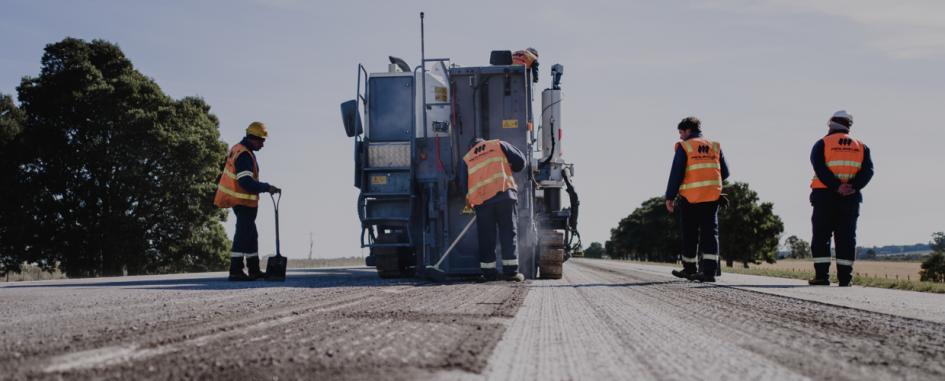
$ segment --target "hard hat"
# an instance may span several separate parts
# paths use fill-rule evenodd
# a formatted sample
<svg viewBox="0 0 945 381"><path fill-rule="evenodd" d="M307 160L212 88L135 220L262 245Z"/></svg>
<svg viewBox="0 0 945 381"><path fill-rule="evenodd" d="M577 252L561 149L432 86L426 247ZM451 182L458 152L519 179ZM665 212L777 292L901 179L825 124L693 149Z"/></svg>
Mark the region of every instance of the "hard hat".
<svg viewBox="0 0 945 381"><path fill-rule="evenodd" d="M528 47L525 51L526 54L529 55L532 60L538 60L539 56L539 55L536 49L531 47Z"/></svg>
<svg viewBox="0 0 945 381"><path fill-rule="evenodd" d="M258 121L254 121L248 126L246 130L246 134L250 136L254 136L259 138L266 139L268 136L268 132L266 127L263 123Z"/></svg>
<svg viewBox="0 0 945 381"><path fill-rule="evenodd" d="M839 110L833 114L832 118L837 118L849 120L852 124L853 120L853 116L850 114L845 110Z"/></svg>

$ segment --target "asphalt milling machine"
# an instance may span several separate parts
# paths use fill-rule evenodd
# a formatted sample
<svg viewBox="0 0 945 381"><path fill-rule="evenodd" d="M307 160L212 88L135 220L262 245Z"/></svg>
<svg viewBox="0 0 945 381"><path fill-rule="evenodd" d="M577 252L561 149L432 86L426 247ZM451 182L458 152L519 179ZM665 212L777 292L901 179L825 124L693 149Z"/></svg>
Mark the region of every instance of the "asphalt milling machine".
<svg viewBox="0 0 945 381"><path fill-rule="evenodd" d="M457 186L458 165L475 138L500 139L517 147L529 157L525 170L514 175L518 190L518 240L520 271L527 278L559 279L562 275L562 263L573 255L580 255L580 236L577 231L579 199L571 180L575 167L562 159L561 80L565 68L559 64L551 66L551 86L541 92L540 108L534 108L534 88L538 82L538 68L512 64L512 51L492 51L489 66L461 66L451 63L448 58L425 58L421 16L421 64L412 69L402 58L390 57L387 72L369 73L362 64L358 66L356 98L341 104L345 133L354 140L354 186L359 189L357 211L361 224L361 245L370 249L365 264L376 267L381 278L421 276L439 280L480 276L481 272L474 214L466 205L465 192ZM562 205L562 195L567 195L568 207ZM536 127L534 120L536 113L540 122Z"/></svg>

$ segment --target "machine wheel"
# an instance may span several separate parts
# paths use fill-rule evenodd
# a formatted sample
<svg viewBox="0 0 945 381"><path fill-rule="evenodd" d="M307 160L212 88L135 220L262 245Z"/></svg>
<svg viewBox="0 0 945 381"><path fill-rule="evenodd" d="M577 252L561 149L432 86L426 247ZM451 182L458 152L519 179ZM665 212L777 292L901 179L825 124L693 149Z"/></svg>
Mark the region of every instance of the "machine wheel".
<svg viewBox="0 0 945 381"><path fill-rule="evenodd" d="M542 240L541 244L543 247L554 248L565 248L565 240L564 233L560 231L556 230L551 231L546 231L542 236Z"/></svg>
<svg viewBox="0 0 945 381"><path fill-rule="evenodd" d="M379 255L375 254L376 260L376 267L379 277L385 279L402 277L402 272L399 263L398 256L394 254Z"/></svg>
<svg viewBox="0 0 945 381"><path fill-rule="evenodd" d="M539 257L539 276L543 279L558 279L562 278L564 257L564 249L558 248L543 248Z"/></svg>

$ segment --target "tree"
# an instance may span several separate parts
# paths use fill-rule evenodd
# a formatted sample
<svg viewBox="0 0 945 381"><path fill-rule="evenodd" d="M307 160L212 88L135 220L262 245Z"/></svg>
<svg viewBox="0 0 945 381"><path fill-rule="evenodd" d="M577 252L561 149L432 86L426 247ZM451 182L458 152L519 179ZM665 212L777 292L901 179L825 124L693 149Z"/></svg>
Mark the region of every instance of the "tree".
<svg viewBox="0 0 945 381"><path fill-rule="evenodd" d="M873 260L877 258L877 253L875 249L871 248L865 251L860 257L860 259L869 260Z"/></svg>
<svg viewBox="0 0 945 381"><path fill-rule="evenodd" d="M729 200L729 205L721 210L719 214L720 232L720 254L730 268L734 262L741 262L746 269L750 263L759 263L763 261L774 264L780 240L780 235L783 231L783 223L779 217L773 213L773 204L769 202L759 202L759 198L756 192L750 189L748 184L740 182L730 183L726 182L724 192Z"/></svg>
<svg viewBox="0 0 945 381"><path fill-rule="evenodd" d="M940 253L945 253L945 232L937 232L932 234L932 240L929 244L930 248L935 252Z"/></svg>
<svg viewBox="0 0 945 381"><path fill-rule="evenodd" d="M16 221L23 221L25 218L21 204L13 186L17 180L16 168L18 151L17 139L20 135L25 118L25 114L15 103L10 95L0 94L0 185L0 199L4 200L0 205L0 260L0 274L5 274L11 271L19 271L21 263L25 260L22 250L22 226Z"/></svg>
<svg viewBox="0 0 945 381"><path fill-rule="evenodd" d="M584 252L586 258L602 258L604 254L604 246L599 242L592 242Z"/></svg>
<svg viewBox="0 0 945 381"><path fill-rule="evenodd" d="M678 258L680 251L679 229L675 215L666 212L663 197L654 197L644 202L628 216L620 221L616 228L611 229L611 238L607 243L607 252L613 258L631 259L648 261L675 262Z"/></svg>
<svg viewBox="0 0 945 381"><path fill-rule="evenodd" d="M788 257L794 259L799 259L808 258L812 257L811 248L809 243L800 238L795 235L792 235L785 240L785 245L789 252Z"/></svg>
<svg viewBox="0 0 945 381"><path fill-rule="evenodd" d="M945 253L938 251L933 254L921 264L920 278L922 281L937 282L945 282Z"/></svg>
<svg viewBox="0 0 945 381"><path fill-rule="evenodd" d="M117 46L102 40L86 41L70 38L46 46L39 76L24 78L17 90L21 109L27 117L16 140L19 150L14 187L24 218L13 221L4 215L3 228L22 226L22 242L14 243L27 259L48 269L58 263L68 276L118 275L220 269L225 265L227 241L221 222L226 214L212 206L215 184L226 153L226 145L219 140L218 120L209 112L211 107L198 97L175 100L165 95L154 81L137 71ZM6 247L9 236L0 237Z"/></svg>

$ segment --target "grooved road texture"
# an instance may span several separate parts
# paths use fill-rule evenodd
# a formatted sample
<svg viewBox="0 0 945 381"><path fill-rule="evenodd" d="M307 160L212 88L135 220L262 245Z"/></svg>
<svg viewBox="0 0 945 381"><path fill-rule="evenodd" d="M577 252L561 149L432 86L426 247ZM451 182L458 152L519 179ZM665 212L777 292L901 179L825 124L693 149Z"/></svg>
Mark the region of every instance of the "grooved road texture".
<svg viewBox="0 0 945 381"><path fill-rule="evenodd" d="M371 268L290 270L287 283L229 283L221 273L2 284L0 290L0 379L216 379L553 380L752 380L945 380L945 323L919 320L719 285L692 283L667 276L670 268L645 268L617 262L573 259L564 265L564 279L528 281L524 285L506 282L441 284L412 280L380 280ZM793 294L782 282L771 281L781 295ZM832 288L823 297L851 290ZM815 291L804 286L796 290L808 293Z"/></svg>
<svg viewBox="0 0 945 381"><path fill-rule="evenodd" d="M479 374L524 297L525 287L509 283L464 284L440 285L417 281L380 280L372 269L291 270L287 283L226 283L224 274L197 274L178 276L120 278L101 280L6 284L0 290L0 379L416 379Z"/></svg>
<svg viewBox="0 0 945 381"><path fill-rule="evenodd" d="M906 318L728 287L690 282L668 277L669 267L665 267L666 274L638 271L616 262L573 259L566 264L563 280L530 283L526 301L493 354L485 374L489 379L592 380L616 379L675 380L730 380L735 379L780 380L945 380L945 324Z"/></svg>

